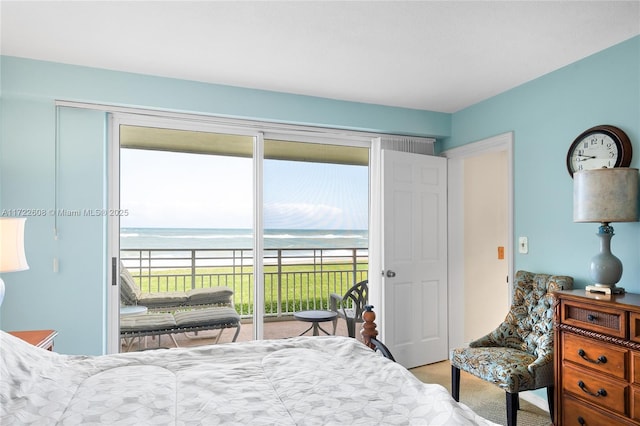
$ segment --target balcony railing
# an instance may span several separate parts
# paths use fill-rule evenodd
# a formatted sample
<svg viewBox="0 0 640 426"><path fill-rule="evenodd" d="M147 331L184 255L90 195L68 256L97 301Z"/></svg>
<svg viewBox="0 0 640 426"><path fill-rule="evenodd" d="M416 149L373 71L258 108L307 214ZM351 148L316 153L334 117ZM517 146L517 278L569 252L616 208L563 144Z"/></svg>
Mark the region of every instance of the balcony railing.
<svg viewBox="0 0 640 426"><path fill-rule="evenodd" d="M328 309L329 293L344 294L354 283L367 279L368 267L368 250L360 248L318 249L264 249L264 273L265 315L269 317L292 315L296 311L315 309ZM251 316L253 312L254 290L254 264L253 251L249 249L122 249L121 260L132 275L143 292L154 293L172 291L186 291L190 289L223 286L230 287L234 292L234 301L236 309L241 316Z"/></svg>

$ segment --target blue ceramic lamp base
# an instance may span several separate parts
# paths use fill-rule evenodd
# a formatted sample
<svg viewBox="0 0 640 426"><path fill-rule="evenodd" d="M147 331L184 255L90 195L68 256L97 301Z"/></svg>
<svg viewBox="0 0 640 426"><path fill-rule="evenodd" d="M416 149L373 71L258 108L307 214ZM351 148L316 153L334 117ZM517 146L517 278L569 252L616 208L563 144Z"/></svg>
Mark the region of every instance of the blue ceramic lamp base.
<svg viewBox="0 0 640 426"><path fill-rule="evenodd" d="M592 280L596 284L585 287L588 292L599 292L607 294L620 294L625 293L624 288L616 287L621 278L623 270L622 262L615 256L611 252L610 246L614 231L613 227L607 223L603 223L599 228L597 235L600 239L600 253L592 258L590 264L590 271Z"/></svg>

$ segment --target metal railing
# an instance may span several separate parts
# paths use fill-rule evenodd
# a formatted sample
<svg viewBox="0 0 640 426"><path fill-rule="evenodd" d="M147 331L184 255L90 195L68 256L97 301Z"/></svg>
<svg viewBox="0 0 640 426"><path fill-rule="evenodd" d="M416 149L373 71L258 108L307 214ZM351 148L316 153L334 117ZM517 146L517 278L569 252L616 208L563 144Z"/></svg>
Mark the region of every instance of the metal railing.
<svg viewBox="0 0 640 426"><path fill-rule="evenodd" d="M352 285L367 278L368 268L368 250L360 248L326 248L320 249L303 248L299 249L264 249L264 273L265 315L269 317L291 315L297 311L313 309L328 309L329 293L344 294ZM251 316L253 311L254 291L253 265L254 261L252 249L121 249L121 261L129 271L143 292L155 293L173 291L185 291L196 288L226 286L234 290L234 302L236 309L241 316Z"/></svg>

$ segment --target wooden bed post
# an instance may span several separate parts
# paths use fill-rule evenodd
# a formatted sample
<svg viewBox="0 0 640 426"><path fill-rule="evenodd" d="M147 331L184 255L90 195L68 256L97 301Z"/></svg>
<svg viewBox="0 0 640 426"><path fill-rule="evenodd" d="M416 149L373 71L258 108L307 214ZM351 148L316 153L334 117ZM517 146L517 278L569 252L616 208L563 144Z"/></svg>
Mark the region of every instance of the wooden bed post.
<svg viewBox="0 0 640 426"><path fill-rule="evenodd" d="M365 311L362 316L364 321L363 326L361 333L363 340L364 344L373 349L375 349L375 345L371 342L371 338L376 338L378 334L376 327L375 320L376 316L373 310L373 305L365 305Z"/></svg>

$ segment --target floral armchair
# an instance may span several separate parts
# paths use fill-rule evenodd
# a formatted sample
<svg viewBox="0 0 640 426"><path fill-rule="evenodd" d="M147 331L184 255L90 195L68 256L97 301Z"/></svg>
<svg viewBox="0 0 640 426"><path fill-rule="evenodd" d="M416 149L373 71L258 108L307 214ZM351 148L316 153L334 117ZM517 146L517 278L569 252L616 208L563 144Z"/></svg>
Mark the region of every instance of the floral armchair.
<svg viewBox="0 0 640 426"><path fill-rule="evenodd" d="M553 324L554 304L553 291L571 289L573 285L573 277L533 273L524 271L518 271L514 280L512 305L503 323L490 333L470 343L468 347L453 349L450 354L452 369L452 395L457 402L459 398L460 369L484 380L495 384L506 391L507 421L508 426L515 426L519 404L518 392L546 387L551 417L553 419L554 383L553 340Z"/></svg>

